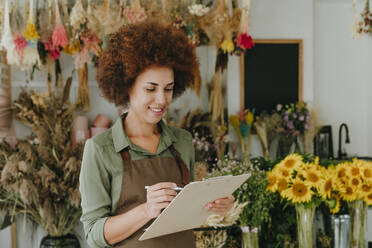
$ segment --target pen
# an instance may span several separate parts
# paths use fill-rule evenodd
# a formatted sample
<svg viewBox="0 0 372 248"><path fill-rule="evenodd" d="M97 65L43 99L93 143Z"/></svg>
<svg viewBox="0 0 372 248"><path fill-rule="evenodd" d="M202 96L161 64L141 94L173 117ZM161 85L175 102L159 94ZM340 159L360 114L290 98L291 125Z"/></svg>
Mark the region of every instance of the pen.
<svg viewBox="0 0 372 248"><path fill-rule="evenodd" d="M171 187L173 188L168 188L176 191L180 191L184 189L181 187ZM146 191L150 186L145 186Z"/></svg>

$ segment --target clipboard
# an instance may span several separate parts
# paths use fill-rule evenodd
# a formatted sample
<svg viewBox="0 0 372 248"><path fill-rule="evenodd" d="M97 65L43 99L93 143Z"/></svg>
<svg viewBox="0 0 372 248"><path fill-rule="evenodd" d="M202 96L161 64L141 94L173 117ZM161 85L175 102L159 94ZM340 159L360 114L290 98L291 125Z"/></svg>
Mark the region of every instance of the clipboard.
<svg viewBox="0 0 372 248"><path fill-rule="evenodd" d="M141 241L156 237L200 227L212 213L204 208L206 204L219 198L223 198L229 196L246 181L250 176L250 174L242 174L244 175L232 176L231 175L213 178L202 181L192 182L185 186L183 190L179 193L146 230L139 239Z"/></svg>

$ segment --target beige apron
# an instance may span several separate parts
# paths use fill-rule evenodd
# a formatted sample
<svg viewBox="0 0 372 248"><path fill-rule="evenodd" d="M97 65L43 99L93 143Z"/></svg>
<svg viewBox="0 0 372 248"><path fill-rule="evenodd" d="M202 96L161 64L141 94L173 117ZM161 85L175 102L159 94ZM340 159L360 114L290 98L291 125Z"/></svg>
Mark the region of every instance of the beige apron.
<svg viewBox="0 0 372 248"><path fill-rule="evenodd" d="M147 193L144 187L147 185L153 185L160 182L174 182L179 186L183 186L190 181L190 176L187 168L181 158L177 150L171 145L169 148L175 158L167 157L153 158L131 161L128 150L124 149L121 153L123 160L123 174L121 191L115 215L121 214L130 210L145 202ZM144 233L143 229L148 227L153 221L153 219L129 237L115 245L115 247L130 248L195 248L195 242L192 230L185 231L171 234L143 241L138 241L139 237Z"/></svg>

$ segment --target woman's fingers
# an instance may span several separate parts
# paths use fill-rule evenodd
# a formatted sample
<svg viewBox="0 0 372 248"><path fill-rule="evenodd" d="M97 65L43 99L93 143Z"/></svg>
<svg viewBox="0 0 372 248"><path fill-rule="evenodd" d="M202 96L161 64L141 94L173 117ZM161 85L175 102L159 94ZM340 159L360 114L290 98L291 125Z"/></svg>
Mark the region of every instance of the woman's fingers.
<svg viewBox="0 0 372 248"><path fill-rule="evenodd" d="M149 187L148 187L147 191L149 192L153 192L161 189L168 189L178 186L175 183L171 182L160 182L162 183L158 183Z"/></svg>
<svg viewBox="0 0 372 248"><path fill-rule="evenodd" d="M148 195L152 198L158 198L158 197L166 195L175 196L177 195L177 192L173 190L169 189L160 189L160 190L148 192Z"/></svg>

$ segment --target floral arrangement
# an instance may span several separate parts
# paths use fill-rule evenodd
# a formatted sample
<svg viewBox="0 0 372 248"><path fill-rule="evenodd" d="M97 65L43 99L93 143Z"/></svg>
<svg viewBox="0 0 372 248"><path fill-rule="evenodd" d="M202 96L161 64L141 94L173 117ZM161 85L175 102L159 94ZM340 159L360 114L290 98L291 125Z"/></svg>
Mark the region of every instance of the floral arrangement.
<svg viewBox="0 0 372 248"><path fill-rule="evenodd" d="M277 131L278 133L287 135L294 136L304 135L305 131L309 128L309 124L310 116L309 111L305 103L293 103L283 106L280 104L277 105L276 110L280 115L282 117L283 123L282 127L278 128Z"/></svg>
<svg viewBox="0 0 372 248"><path fill-rule="evenodd" d="M310 126L310 116L309 111L305 103L292 103L284 106L278 104L274 113L278 113L282 119L282 126L277 127L276 131L278 139L277 157L284 157L289 153L291 148L294 143L296 152L301 152L301 149L298 138L304 139L305 134Z"/></svg>
<svg viewBox="0 0 372 248"><path fill-rule="evenodd" d="M208 141L208 138L203 136L204 137L199 137L199 135L196 131L196 133L193 133L193 142L195 149L195 161L202 162L212 163L214 162L215 148L214 144Z"/></svg>
<svg viewBox="0 0 372 248"><path fill-rule="evenodd" d="M231 115L230 118L230 123L234 128L239 138L243 155L243 159L247 160L249 157L249 139L252 128L252 127L254 120L254 108L252 112L248 109L238 111L238 115Z"/></svg>
<svg viewBox="0 0 372 248"><path fill-rule="evenodd" d="M312 228L316 206L319 206L323 199L332 199L334 196L332 191L333 189L324 175L328 172L326 168L319 165L319 159L316 157L302 157L301 155L293 153L287 156L275 166L272 170L267 173L267 176L269 183L266 190L273 192L279 192L280 196L295 206L297 225L297 233L299 245L299 248L308 248L312 247ZM337 212L340 209L334 204L328 204L328 205L333 213ZM333 201L328 200L328 203Z"/></svg>
<svg viewBox="0 0 372 248"><path fill-rule="evenodd" d="M24 214L32 220L42 226L47 233L52 236L62 236L72 232L81 215L80 202L80 193L78 189L79 177L82 155L82 145L72 146L70 140L70 130L72 119L72 112L74 108L68 105L64 98L47 92L43 93L23 90L18 99L14 103L14 109L17 119L32 129L32 133L26 140L19 140L15 148L10 147L7 143L0 143L0 208L5 209L10 209L10 215Z"/></svg>
<svg viewBox="0 0 372 248"><path fill-rule="evenodd" d="M281 116L277 113L270 114L263 112L259 116L254 124L255 128L261 144L264 157L267 159L269 158L270 146L277 134L276 135L276 130L278 126L282 126L282 121L283 123Z"/></svg>
<svg viewBox="0 0 372 248"><path fill-rule="evenodd" d="M352 202L358 200L362 200L368 205L372 205L372 162L368 162L363 160L354 159L351 161L343 162L331 168L331 172L332 171L328 177L328 181L329 185L332 185L334 190L338 192L341 198L342 199L347 202Z"/></svg>
<svg viewBox="0 0 372 248"><path fill-rule="evenodd" d="M323 175L326 173L326 169L318 164L319 162L317 158L310 162L305 162L303 157L298 154L294 153L287 156L275 166L272 170L267 173L267 178L269 182L266 190L273 192L279 192L282 198L284 198L294 204L300 203L309 204L314 204L318 205L321 198L329 195L332 189L328 187L327 181L323 179Z"/></svg>

